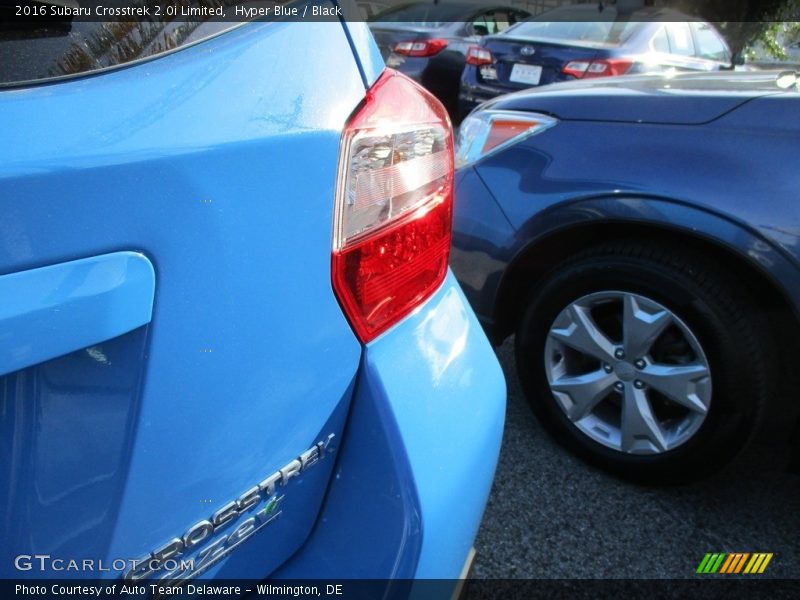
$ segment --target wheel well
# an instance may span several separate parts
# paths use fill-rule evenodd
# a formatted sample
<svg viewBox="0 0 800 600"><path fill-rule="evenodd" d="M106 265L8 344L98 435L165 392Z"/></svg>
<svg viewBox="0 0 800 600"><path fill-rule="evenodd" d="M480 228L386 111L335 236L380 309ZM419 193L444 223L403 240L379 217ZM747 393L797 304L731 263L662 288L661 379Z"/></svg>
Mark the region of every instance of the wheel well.
<svg viewBox="0 0 800 600"><path fill-rule="evenodd" d="M783 292L771 278L737 253L716 242L687 231L653 225L613 223L576 226L545 237L531 244L514 260L501 281L495 306L495 341L500 341L515 331L524 311L527 292L557 264L596 244L611 240L637 240L647 243L679 244L683 248L711 259L733 273L764 310L764 315L769 324L769 334L775 347L779 349L781 379L791 385L800 384L800 376L797 372L796 357L800 355L800 323L791 304Z"/></svg>

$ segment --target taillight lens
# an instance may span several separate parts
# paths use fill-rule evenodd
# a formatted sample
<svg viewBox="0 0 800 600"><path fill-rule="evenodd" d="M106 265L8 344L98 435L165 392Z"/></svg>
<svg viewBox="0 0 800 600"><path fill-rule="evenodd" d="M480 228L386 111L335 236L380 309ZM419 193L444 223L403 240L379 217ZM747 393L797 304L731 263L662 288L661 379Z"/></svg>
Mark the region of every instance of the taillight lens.
<svg viewBox="0 0 800 600"><path fill-rule="evenodd" d="M462 123L460 127L458 144L456 152L456 166L460 168L476 161L513 143L518 142L525 138L542 132L556 124L557 120L549 116L533 113L504 110L483 110L479 109L470 114Z"/></svg>
<svg viewBox="0 0 800 600"><path fill-rule="evenodd" d="M470 46L467 51L466 62L468 64L477 66L484 65L491 65L494 61L492 53L488 49L477 46Z"/></svg>
<svg viewBox="0 0 800 600"><path fill-rule="evenodd" d="M628 59L601 59L603 60L585 61L570 61L562 70L563 73L578 78L586 78L624 75L629 70L634 62Z"/></svg>
<svg viewBox="0 0 800 600"><path fill-rule="evenodd" d="M451 236L453 175L454 166L452 129L445 109L434 97L407 77L388 68L367 94L365 102L347 124L343 136L336 201L332 275L334 290L359 339L368 342L403 318L437 289L446 276Z"/></svg>
<svg viewBox="0 0 800 600"><path fill-rule="evenodd" d="M443 39L431 39L427 40L418 40L401 42L396 44L394 48L395 53L407 56L416 57L427 57L436 55L444 49L448 44L447 40Z"/></svg>

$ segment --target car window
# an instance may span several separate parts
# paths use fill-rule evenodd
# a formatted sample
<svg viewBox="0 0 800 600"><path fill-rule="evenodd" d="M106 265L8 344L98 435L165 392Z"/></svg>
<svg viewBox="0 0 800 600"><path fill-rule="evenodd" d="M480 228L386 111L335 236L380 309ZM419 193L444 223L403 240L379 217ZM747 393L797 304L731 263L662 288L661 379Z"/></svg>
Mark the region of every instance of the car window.
<svg viewBox="0 0 800 600"><path fill-rule="evenodd" d="M694 32L697 47L696 52L698 56L705 59L723 62L729 61L730 57L727 48L714 29L708 23L692 23L691 26Z"/></svg>
<svg viewBox="0 0 800 600"><path fill-rule="evenodd" d="M665 53L670 53L670 48L669 41L665 27L661 27L651 40L650 46L653 51Z"/></svg>
<svg viewBox="0 0 800 600"><path fill-rule="evenodd" d="M639 23L630 21L626 22L599 21L591 22L563 21L543 21L529 20L518 24L508 30L508 34L515 37L584 43L614 47L620 45L630 38Z"/></svg>
<svg viewBox="0 0 800 600"><path fill-rule="evenodd" d="M389 8L375 15L371 20L377 22L406 23L418 28L438 28L448 23L464 21L464 7L461 5L439 4L418 3Z"/></svg>
<svg viewBox="0 0 800 600"><path fill-rule="evenodd" d="M13 57L13 61L0 58L0 88L85 74L116 67L162 54L212 36L239 24L230 22L202 21L192 22L154 18L133 22L98 22L72 21L71 17L59 17L44 22L38 21L4 26L0 20L0 57Z"/></svg>
<svg viewBox="0 0 800 600"><path fill-rule="evenodd" d="M666 26L667 30L671 52L673 54L681 56L691 57L695 55L694 46L690 29L688 23L670 23Z"/></svg>
<svg viewBox="0 0 800 600"><path fill-rule="evenodd" d="M482 14L474 18L469 25L469 30L472 35L486 35L498 33L507 29L513 21L506 11L498 10L493 10Z"/></svg>
<svg viewBox="0 0 800 600"><path fill-rule="evenodd" d="M498 10L494 12L493 17L497 33L501 32L507 29L513 21L508 12L502 10Z"/></svg>
<svg viewBox="0 0 800 600"><path fill-rule="evenodd" d="M487 15L482 14L472 20L469 26L470 33L473 35L482 36L495 33L494 24L487 19Z"/></svg>

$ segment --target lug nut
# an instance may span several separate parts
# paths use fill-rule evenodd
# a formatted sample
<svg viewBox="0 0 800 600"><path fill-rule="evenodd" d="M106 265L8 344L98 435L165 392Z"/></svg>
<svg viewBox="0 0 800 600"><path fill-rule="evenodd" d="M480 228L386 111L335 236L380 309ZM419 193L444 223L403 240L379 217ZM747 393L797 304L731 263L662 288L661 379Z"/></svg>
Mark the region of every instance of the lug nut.
<svg viewBox="0 0 800 600"><path fill-rule="evenodd" d="M603 366L603 368L606 373L611 373L613 370L612 366L606 363L604 363Z"/></svg>
<svg viewBox="0 0 800 600"><path fill-rule="evenodd" d="M621 349L617 349L614 354L615 358L619 360L621 360L625 358L625 354L623 350Z"/></svg>
<svg viewBox="0 0 800 600"><path fill-rule="evenodd" d="M636 380L634 383L635 388L639 389L643 389L645 386L644 382L640 381L641 380Z"/></svg>
<svg viewBox="0 0 800 600"><path fill-rule="evenodd" d="M640 358L636 360L634 364L636 368L641 370L645 368L646 364L644 360Z"/></svg>
<svg viewBox="0 0 800 600"><path fill-rule="evenodd" d="M624 385L622 382L618 382L614 384L615 389L618 391L623 391L624 389Z"/></svg>

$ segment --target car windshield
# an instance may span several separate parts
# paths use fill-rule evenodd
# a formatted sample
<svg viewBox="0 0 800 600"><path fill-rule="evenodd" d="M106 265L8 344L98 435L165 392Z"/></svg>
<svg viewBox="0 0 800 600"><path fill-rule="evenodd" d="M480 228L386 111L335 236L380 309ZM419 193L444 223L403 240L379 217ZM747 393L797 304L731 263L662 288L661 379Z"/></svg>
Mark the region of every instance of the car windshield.
<svg viewBox="0 0 800 600"><path fill-rule="evenodd" d="M630 37L638 23L630 21L542 21L530 20L519 23L508 29L503 35L522 38L554 40L560 42L570 42L615 47L621 45Z"/></svg>
<svg viewBox="0 0 800 600"><path fill-rule="evenodd" d="M438 28L448 23L463 20L465 11L463 5L449 4L418 3L391 8L376 15L370 21L393 23L401 23L418 28Z"/></svg>
<svg viewBox="0 0 800 600"><path fill-rule="evenodd" d="M237 25L233 22L206 20L191 21L178 19L156 18L134 21L116 21L100 22L77 20L68 15L44 20L29 19L16 22L5 22L0 18L0 87L6 87L63 78L100 71L158 55L212 36ZM7 7L0 7L0 17L8 15ZM48 2L40 0L40 4L56 4L55 0ZM79 6L76 2L66 3L69 7ZM208 6L214 0L200 0Z"/></svg>

